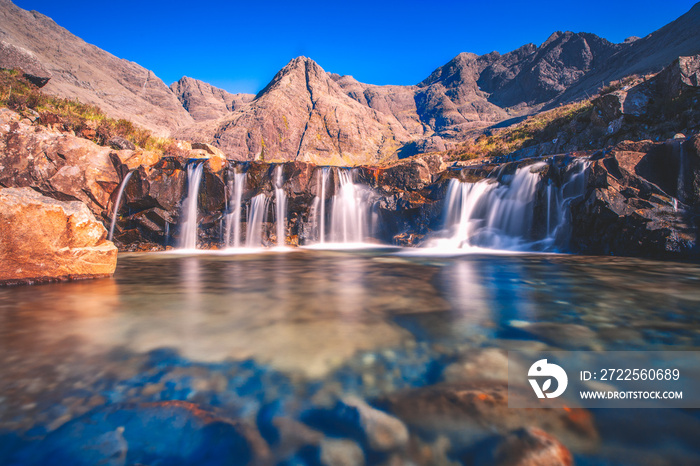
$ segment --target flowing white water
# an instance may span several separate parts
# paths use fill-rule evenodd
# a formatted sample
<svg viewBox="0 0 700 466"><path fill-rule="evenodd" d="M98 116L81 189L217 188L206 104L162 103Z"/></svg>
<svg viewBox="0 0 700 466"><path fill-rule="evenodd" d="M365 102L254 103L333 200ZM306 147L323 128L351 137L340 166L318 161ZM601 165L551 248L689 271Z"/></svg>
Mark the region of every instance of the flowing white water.
<svg viewBox="0 0 700 466"><path fill-rule="evenodd" d="M502 184L492 178L473 183L467 183L454 179L450 180L446 200L445 222L448 238L435 241L430 246L448 249L471 248L485 248L509 250L550 250L568 234L568 209L570 202L583 194L585 187L585 175L586 161L574 161L564 176L565 180L560 187L553 186L550 179L542 192L541 208L545 209L540 220L545 228L537 228L534 222L538 191L542 182L540 172L547 162L541 162L517 169L511 180Z"/></svg>
<svg viewBox="0 0 700 466"><path fill-rule="evenodd" d="M370 211L369 196L369 191L362 185L354 183L353 170L343 169L338 169L339 187L333 199L329 229L330 241L334 243L363 243L369 235L369 215Z"/></svg>
<svg viewBox="0 0 700 466"><path fill-rule="evenodd" d="M187 167L188 193L182 205L182 214L180 248L183 249L196 249L198 232L197 206L198 194L204 167L203 161L189 163Z"/></svg>
<svg viewBox="0 0 700 466"><path fill-rule="evenodd" d="M248 213L246 240L246 248L258 248L263 246L262 239L262 227L266 220L268 208L269 200L266 195L261 193L251 199L250 206Z"/></svg>
<svg viewBox="0 0 700 466"><path fill-rule="evenodd" d="M274 175L275 195L276 229L277 243L278 247L285 247L285 241L287 200L286 195L283 189L283 165L279 165L275 167Z"/></svg>
<svg viewBox="0 0 700 466"><path fill-rule="evenodd" d="M329 167L324 167L316 171L317 181L316 179L317 189L317 194L314 199L313 208L313 223L316 227L316 237L319 244L324 244L326 239L326 208L326 188L328 177L331 172Z"/></svg>
<svg viewBox="0 0 700 466"><path fill-rule="evenodd" d="M118 213L123 193L128 182L134 171L131 171L125 176L120 185L118 193L113 209L112 219L109 232L108 239L110 241L112 241L117 218Z"/></svg>
<svg viewBox="0 0 700 466"><path fill-rule="evenodd" d="M585 193L586 183L586 170L588 163L586 160L576 159L572 163L568 171L564 173L564 180L561 186L557 188L551 184L549 179L547 203L547 223L546 236L543 242L544 248L550 248L556 245L556 243L566 242L570 235L569 210L571 202L581 197ZM554 221L550 222L551 217Z"/></svg>
<svg viewBox="0 0 700 466"><path fill-rule="evenodd" d="M237 248L241 247L241 222L242 196L246 181L246 173L236 173L231 181L229 179L229 191L231 194L228 205L228 212L225 218L226 231L225 232L225 244L227 248Z"/></svg>
<svg viewBox="0 0 700 466"><path fill-rule="evenodd" d="M679 201L684 202L686 201L685 184L685 175L686 167L685 154L683 144L677 144L679 159L679 169L677 181L677 192L676 197Z"/></svg>

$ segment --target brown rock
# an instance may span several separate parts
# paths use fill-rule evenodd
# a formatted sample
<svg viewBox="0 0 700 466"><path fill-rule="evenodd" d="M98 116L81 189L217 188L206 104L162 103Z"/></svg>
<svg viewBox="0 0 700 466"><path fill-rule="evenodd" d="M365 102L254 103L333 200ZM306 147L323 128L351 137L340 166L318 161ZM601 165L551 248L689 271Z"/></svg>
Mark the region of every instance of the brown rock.
<svg viewBox="0 0 700 466"><path fill-rule="evenodd" d="M126 166L129 171L136 169L141 166L149 168L156 164L161 159L161 155L157 152L140 150L131 151L127 150L116 151L121 163L122 163Z"/></svg>
<svg viewBox="0 0 700 466"><path fill-rule="evenodd" d="M448 436L457 449L475 445L495 432L505 434L517 429L534 426L554 432L572 448L588 449L598 443L598 435L590 413L586 410L579 408L547 409L513 409L508 407L509 388L507 383L495 381L448 383L387 396L377 402L379 406L386 409L407 424L412 431L416 430L438 435L442 434ZM518 387L511 387L511 396L526 396ZM531 390L529 386L521 390Z"/></svg>
<svg viewBox="0 0 700 466"><path fill-rule="evenodd" d="M29 188L0 188L0 241L0 283L10 284L99 277L112 275L116 267L117 249L112 243L106 240L107 230L94 217L87 207L81 202L64 202L46 197Z"/></svg>
<svg viewBox="0 0 700 466"><path fill-rule="evenodd" d="M108 210L112 193L117 187L119 179L110 155L111 148L99 146L88 140L54 131L44 127L36 127L18 120L18 114L7 109L0 109L0 185L11 187L31 187L55 198L65 200L79 200L86 204L96 216L100 216L102 212Z"/></svg>
<svg viewBox="0 0 700 466"><path fill-rule="evenodd" d="M431 182L431 176L430 169L425 161L421 159L417 159L407 163L401 163L382 171L379 177L379 183L397 186L410 190L417 190L421 189Z"/></svg>
<svg viewBox="0 0 700 466"><path fill-rule="evenodd" d="M135 150L135 145L130 141L122 137L118 136L114 136L108 140L108 145L116 150Z"/></svg>
<svg viewBox="0 0 700 466"><path fill-rule="evenodd" d="M483 446L477 454L475 460L467 461L475 466L485 465L496 466L573 466L573 459L570 452L559 440L540 429L531 427L517 430Z"/></svg>
<svg viewBox="0 0 700 466"><path fill-rule="evenodd" d="M324 439L320 445L320 456L321 464L329 466L360 466L366 464L364 455L362 450L358 444L351 440L343 439Z"/></svg>
<svg viewBox="0 0 700 466"><path fill-rule="evenodd" d="M693 218L682 204L693 207L697 202L700 184L697 180L700 170L700 161L693 149L693 139L684 142L673 140L662 143L653 143L646 141L635 143L624 142L601 158L597 158L590 166L588 172L588 189L583 201L572 205L572 251L583 253L665 257L675 256L686 257L698 254L697 243L698 231ZM679 177L681 163L685 167ZM680 202L674 200L671 196L680 198Z"/></svg>

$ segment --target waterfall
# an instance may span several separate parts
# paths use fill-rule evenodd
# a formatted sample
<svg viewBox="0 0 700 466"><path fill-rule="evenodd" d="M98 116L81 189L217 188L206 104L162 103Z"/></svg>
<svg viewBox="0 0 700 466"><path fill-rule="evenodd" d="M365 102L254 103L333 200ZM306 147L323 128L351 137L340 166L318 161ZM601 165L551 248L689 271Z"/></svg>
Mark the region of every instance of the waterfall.
<svg viewBox="0 0 700 466"><path fill-rule="evenodd" d="M228 211L225 217L225 239L224 243L227 248L237 248L241 247L241 220L242 196L246 181L246 173L235 173L233 179L229 181L228 185L229 189L230 197L228 201Z"/></svg>
<svg viewBox="0 0 700 466"><path fill-rule="evenodd" d="M329 174L331 171L329 167L324 167L316 171L317 181L316 179L317 190L317 194L314 200L312 209L313 213L314 224L316 227L316 236L319 243L324 245L326 237L326 187Z"/></svg>
<svg viewBox="0 0 700 466"><path fill-rule="evenodd" d="M680 143L675 144L678 148L679 166L679 170L677 180L677 189L676 198L681 202L686 202L685 181L685 176L686 166L685 154L683 144L679 142Z"/></svg>
<svg viewBox="0 0 700 466"><path fill-rule="evenodd" d="M513 176L500 176L501 181L491 178L468 184L452 178L449 183L445 204L445 231L447 238L433 242L433 246L448 248L463 248L476 247L511 250L551 250L566 239L569 233L568 210L570 202L584 194L586 161L574 160L563 172L561 186L557 187L548 178L545 186L540 173L547 163L541 162L517 169ZM537 193L542 193L540 200Z"/></svg>
<svg viewBox="0 0 700 466"><path fill-rule="evenodd" d="M203 172L204 165L202 161L195 161L188 164L187 167L188 193L182 205L182 215L180 249L196 249L198 233L197 209L199 189Z"/></svg>
<svg viewBox="0 0 700 466"><path fill-rule="evenodd" d="M570 230L571 226L569 221L570 211L569 207L572 201L580 198L584 195L586 187L586 169L588 166L588 161L581 159L575 159L563 174L563 182L559 188L554 187L549 180L546 210L547 218L546 235L541 244L545 250L550 249L559 244L566 243L570 235ZM553 219L550 223L550 218Z"/></svg>
<svg viewBox="0 0 700 466"><path fill-rule="evenodd" d="M262 246L262 227L266 220L269 201L268 197L264 194L259 194L251 199L247 222L246 243L246 248L258 248Z"/></svg>
<svg viewBox="0 0 700 466"><path fill-rule="evenodd" d="M330 241L334 243L363 243L369 235L369 216L370 208L369 199L370 195L369 190L362 185L354 183L354 171L350 169L338 169L337 173L339 182L339 186L333 200L329 227Z"/></svg>
<svg viewBox="0 0 700 466"><path fill-rule="evenodd" d="M117 197L113 207L112 221L111 222L108 238L109 241L112 241L117 218L118 213L123 193L128 182L134 171L129 171L122 181L120 185Z"/></svg>
<svg viewBox="0 0 700 466"><path fill-rule="evenodd" d="M274 176L275 195L276 229L277 243L278 247L284 247L285 245L286 218L287 202L286 195L283 189L283 165L279 165L275 167Z"/></svg>

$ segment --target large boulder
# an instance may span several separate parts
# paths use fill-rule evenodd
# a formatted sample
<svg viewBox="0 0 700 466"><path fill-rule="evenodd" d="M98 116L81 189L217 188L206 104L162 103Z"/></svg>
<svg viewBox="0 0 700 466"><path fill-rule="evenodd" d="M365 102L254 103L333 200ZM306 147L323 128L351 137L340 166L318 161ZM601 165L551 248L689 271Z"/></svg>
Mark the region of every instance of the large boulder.
<svg viewBox="0 0 700 466"><path fill-rule="evenodd" d="M106 240L107 232L103 225L97 221L85 204L77 201L60 201L44 196L30 188L0 188L0 264L0 284L12 284L100 277L112 275L116 269L117 250L113 243Z"/></svg>

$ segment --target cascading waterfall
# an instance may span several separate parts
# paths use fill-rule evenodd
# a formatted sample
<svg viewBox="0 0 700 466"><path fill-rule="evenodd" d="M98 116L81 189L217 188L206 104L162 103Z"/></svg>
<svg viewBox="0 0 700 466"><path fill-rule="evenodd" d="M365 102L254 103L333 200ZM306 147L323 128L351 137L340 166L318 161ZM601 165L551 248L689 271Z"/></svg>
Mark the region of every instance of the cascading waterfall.
<svg viewBox="0 0 700 466"><path fill-rule="evenodd" d="M330 241L334 243L363 243L369 235L369 220L370 206L369 201L370 193L364 186L354 183L354 172L350 169L338 169L337 173L339 182L339 187L332 201L332 207L329 227Z"/></svg>
<svg viewBox="0 0 700 466"><path fill-rule="evenodd" d="M275 197L276 229L277 243L278 247L285 247L285 241L287 200L286 195L283 189L283 168L282 164L275 167L274 174Z"/></svg>
<svg viewBox="0 0 700 466"><path fill-rule="evenodd" d="M676 145L678 153L679 161L679 169L677 181L677 192L676 197L678 201L682 202L686 202L685 183L686 161L684 148L682 143L677 143ZM675 208L677 211L677 202Z"/></svg>
<svg viewBox="0 0 700 466"><path fill-rule="evenodd" d="M330 167L324 167L316 171L317 181L316 179L317 193L312 207L313 211L314 225L316 225L316 233L317 239L320 244L324 244L326 239L326 230L325 226L326 222L326 189L328 177L331 172Z"/></svg>
<svg viewBox="0 0 700 466"><path fill-rule="evenodd" d="M266 195L261 193L251 199L250 206L248 213L246 237L246 248L258 248L263 246L262 239L262 231L263 223L266 222L269 200Z"/></svg>
<svg viewBox="0 0 700 466"><path fill-rule="evenodd" d="M568 233L568 209L570 202L584 193L586 161L575 160L566 172L561 186L555 187L548 178L546 187L541 186L542 180L540 174L547 162L541 162L517 169L512 178L503 175L503 184L491 178L474 183L467 183L454 179L450 180L446 199L445 226L449 236L431 245L444 248L463 248L476 247L511 250L552 250ZM536 208L544 209L541 219L544 229L534 224ZM543 193L543 199L538 200L538 192Z"/></svg>
<svg viewBox="0 0 700 466"><path fill-rule="evenodd" d="M246 173L235 173L233 179L229 181L229 192L231 196L228 203L228 211L225 217L225 244L227 248L237 248L241 247L241 222L242 196L246 181Z"/></svg>
<svg viewBox="0 0 700 466"><path fill-rule="evenodd" d="M541 244L545 250L550 249L560 243L566 242L570 235L569 209L571 202L583 196L586 186L586 169L588 166L588 161L580 159L575 159L564 175L564 179L560 187L553 186L551 179L548 182L546 212L547 218L546 235Z"/></svg>
<svg viewBox="0 0 700 466"><path fill-rule="evenodd" d="M120 185L117 197L113 207L112 221L111 222L108 238L109 241L112 241L117 218L119 209L121 204L121 200L126 186L129 180L133 173L133 171L129 171L122 181Z"/></svg>
<svg viewBox="0 0 700 466"><path fill-rule="evenodd" d="M204 165L202 161L195 161L188 164L187 169L188 193L182 205L182 215L180 249L196 249L198 232L197 205L198 194L203 172Z"/></svg>

